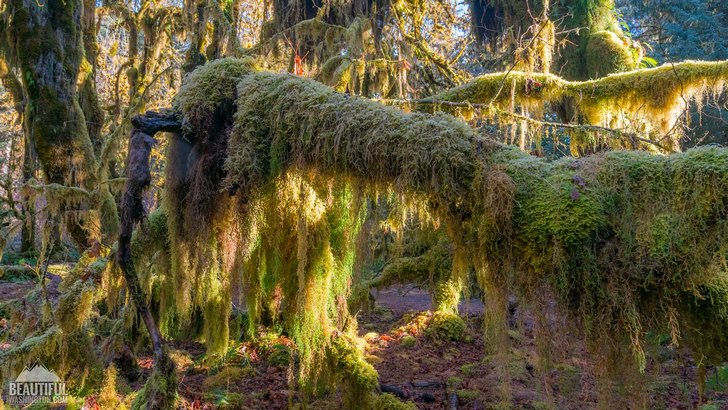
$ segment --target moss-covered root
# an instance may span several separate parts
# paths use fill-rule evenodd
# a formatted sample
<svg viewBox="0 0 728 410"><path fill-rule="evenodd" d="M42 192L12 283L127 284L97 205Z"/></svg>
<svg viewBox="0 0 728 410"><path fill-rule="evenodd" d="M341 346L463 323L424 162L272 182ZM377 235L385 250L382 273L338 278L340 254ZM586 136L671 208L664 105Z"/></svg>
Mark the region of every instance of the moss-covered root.
<svg viewBox="0 0 728 410"><path fill-rule="evenodd" d="M177 380L174 363L165 351L163 360L159 363L155 363L154 370L142 389L137 394L132 404L132 410L166 410L173 409L175 405L177 394Z"/></svg>
<svg viewBox="0 0 728 410"><path fill-rule="evenodd" d="M345 408L370 408L372 405L373 393L378 386L378 374L372 365L364 360L363 352L346 336L333 337L328 353L332 368L337 375L341 380L345 395L344 399Z"/></svg>

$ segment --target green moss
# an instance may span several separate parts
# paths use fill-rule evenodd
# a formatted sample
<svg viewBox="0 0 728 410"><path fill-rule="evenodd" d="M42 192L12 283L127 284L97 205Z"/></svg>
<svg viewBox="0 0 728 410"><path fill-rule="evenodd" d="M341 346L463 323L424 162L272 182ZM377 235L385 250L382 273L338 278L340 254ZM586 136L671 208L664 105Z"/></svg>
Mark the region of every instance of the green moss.
<svg viewBox="0 0 728 410"><path fill-rule="evenodd" d="M126 408L120 399L117 390L117 372L116 368L113 364L105 370L103 386L98 396L97 403L103 408L125 410Z"/></svg>
<svg viewBox="0 0 728 410"><path fill-rule="evenodd" d="M177 110L185 113L185 118L194 129L201 130L211 126L216 117L234 114L236 94L236 85L241 77L255 70L255 62L251 59L222 58L211 62L191 72L188 76L175 97L173 107Z"/></svg>
<svg viewBox="0 0 728 410"><path fill-rule="evenodd" d="M29 266L18 266L4 265L0 267L0 279L6 281L18 282L21 281L27 281L38 278L34 268Z"/></svg>
<svg viewBox="0 0 728 410"><path fill-rule="evenodd" d="M462 378L454 376L450 376L446 381L446 385L448 389L457 389L461 386L463 381Z"/></svg>
<svg viewBox="0 0 728 410"><path fill-rule="evenodd" d="M618 151L576 160L572 158L551 162L529 156L519 150L481 140L469 126L444 114L405 113L363 99L348 97L301 77L253 72L237 80L237 106L221 183L213 191L215 206L208 211L212 238L180 257L190 257L191 266L215 260L214 269L192 270L192 283L216 283L196 290L204 301L209 290L228 289L235 272L243 272L247 284L251 329L260 324L280 325L295 341L303 383L325 379L330 372L360 393L371 392L375 373L349 341L344 348L333 334L348 334L355 325L346 303L365 198L388 194L437 221L454 246L450 273L474 270L489 305L487 323L500 330L493 346L509 343L505 329L508 295L515 294L524 304L537 303L544 291L553 293L560 312L577 324L589 349L612 346L615 363L631 352L638 366L646 364L644 333L680 333L686 345L712 357L725 350L726 300L725 271L727 224L728 151L712 146L670 156ZM692 63L610 76L596 81L561 85L559 90L543 89L545 95L576 91L595 97L594 106L626 97L631 89L652 91L655 83L671 83L675 71L698 84L722 81L726 63ZM412 335L425 328L448 339L460 339L466 325L454 314L421 315L403 330ZM241 262L224 264L231 250L245 256ZM661 96L640 102L657 107L669 101ZM207 135L211 129L193 129L199 135ZM184 231L169 230L173 240ZM416 269L429 277L431 268ZM475 90L465 86L457 92L468 93Z"/></svg>
<svg viewBox="0 0 728 410"><path fill-rule="evenodd" d="M402 252L394 251L391 260L384 264L381 272L374 272L371 279L362 279L354 287L350 301L350 305L358 307L362 303L369 301L370 289L382 289L397 284L407 284L421 282L423 278L428 278L424 287L431 292L433 303L433 308L438 311L456 313L463 287L463 279L454 273L452 245L445 234L440 231L424 231L417 233L413 231L408 239L410 243L409 248Z"/></svg>
<svg viewBox="0 0 728 410"><path fill-rule="evenodd" d="M417 406L412 402L402 402L400 399L393 395L388 393L383 393L375 398L372 408L374 410L416 410Z"/></svg>
<svg viewBox="0 0 728 410"><path fill-rule="evenodd" d="M147 380L142 389L137 392L131 405L131 410L140 410L148 408L158 408L163 409L174 408L177 398L177 377L172 363L165 354L165 363L155 363L155 369Z"/></svg>
<svg viewBox="0 0 728 410"><path fill-rule="evenodd" d="M444 312L435 312L424 332L429 337L439 340L443 340L462 341L465 335L466 328L465 323L458 315Z"/></svg>
<svg viewBox="0 0 728 410"><path fill-rule="evenodd" d="M436 283L433 295L433 307L436 311L440 312L457 313L458 307L463 286L462 281L458 278L453 278L451 277L443 279L440 283Z"/></svg>
<svg viewBox="0 0 728 410"><path fill-rule="evenodd" d="M479 396L480 398L480 392L475 390L461 389L460 389L455 392L458 398L458 399L464 402L470 402L477 399Z"/></svg>
<svg viewBox="0 0 728 410"><path fill-rule="evenodd" d="M466 364L460 367L460 372L464 374L466 376L471 376L476 373L479 367L479 363L469 363L471 364Z"/></svg>
<svg viewBox="0 0 728 410"><path fill-rule="evenodd" d="M372 365L367 362L363 357L363 353L344 337L338 337L333 340L330 348L329 355L337 374L342 378L346 393L345 400L348 406L359 407L366 407L372 402L372 393L378 386L378 374Z"/></svg>
<svg viewBox="0 0 728 410"><path fill-rule="evenodd" d="M401 338L400 342L400 346L404 348L410 348L415 346L417 342L416 338L410 335L406 335Z"/></svg>
<svg viewBox="0 0 728 410"><path fill-rule="evenodd" d="M490 105L481 113L486 117L495 117L507 123L515 123L514 118L508 119L508 114L519 108L534 113L543 112L544 107L549 104L570 108L569 121L577 120L585 124L630 130L639 135L654 135L665 136L671 131L682 114L686 103L695 100L699 102L708 96L722 92L728 77L728 62L685 61L680 63L610 75L606 77L585 81L567 81L554 75L513 71L508 73L496 73L483 75L465 84L445 91L423 101L443 101ZM629 46L609 58L599 54L610 44L617 48L625 42L615 34L607 32L600 34L595 33L592 69L602 74L618 67L632 68L638 60L637 51ZM442 110L456 113L461 107L424 103L417 108L429 112ZM677 149L677 140L673 134L669 144L662 143L668 153ZM631 147L630 141L623 141L623 147ZM534 89L534 82L540 83L540 87Z"/></svg>

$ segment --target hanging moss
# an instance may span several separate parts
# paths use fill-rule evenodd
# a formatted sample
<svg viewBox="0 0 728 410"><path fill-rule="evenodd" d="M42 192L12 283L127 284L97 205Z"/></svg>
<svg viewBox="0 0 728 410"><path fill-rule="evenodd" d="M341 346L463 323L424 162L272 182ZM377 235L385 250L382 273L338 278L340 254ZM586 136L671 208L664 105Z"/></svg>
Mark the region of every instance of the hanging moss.
<svg viewBox="0 0 728 410"><path fill-rule="evenodd" d="M728 234L728 155L725 149L710 147L664 157L644 153L618 151L585 158L550 162L529 156L516 148L483 141L466 124L444 114L405 113L367 100L337 93L322 84L289 75L250 73L237 78L236 112L227 138L223 174L214 192L215 207L202 211L212 236L190 252L191 261L217 261L215 273L223 290L229 286L238 271L245 279L251 325L279 323L296 344L302 384L326 380L327 370L342 377L360 372L324 365L328 349L338 349L333 334L350 331L355 326L346 305L357 233L363 221L362 198L392 191L405 201L414 201L441 223L455 249L452 262L457 279L474 267L480 284L493 301L491 321L505 324L508 293L515 293L528 305L545 288L554 294L560 308L581 330L588 347L597 349L606 343L631 349L638 366L645 366L645 333L667 331L684 337L679 341L711 357L724 357L722 343L725 305L722 297ZM548 96L580 91L607 100L621 98L631 89L654 90L662 83L674 88L674 70L702 87L713 87L724 77L725 63L687 63L581 83L567 83L550 76L543 76L559 88L542 90ZM451 98L490 95L477 93L478 88L496 90L498 82L481 79L444 96ZM691 313L696 305L713 321L715 333ZM191 283L210 280L209 271L192 269ZM168 206L169 215L183 215L190 202ZM191 127L191 135L207 137L212 129ZM686 335L698 328L704 331L699 342ZM198 287L196 293L201 301L212 288ZM186 96L197 96L195 83L188 83ZM194 186L183 187L181 199L194 194ZM190 78L209 78L205 66ZM169 229L173 243L185 231ZM193 100L179 102L197 114ZM200 107L214 106L210 101L202 101ZM358 379L345 382L361 386ZM177 223L185 218L170 216Z"/></svg>
<svg viewBox="0 0 728 410"><path fill-rule="evenodd" d="M389 97L400 97L405 93L407 70L401 60L373 59L368 60L360 59L353 59L346 56L338 55L326 61L315 78L320 82L330 86L338 91L358 95Z"/></svg>
<svg viewBox="0 0 728 410"><path fill-rule="evenodd" d="M92 238L109 244L118 231L118 217L113 197L104 183L105 175L100 169L79 96L84 97L87 91L84 87L78 93L78 88L91 68L84 58L82 19L83 2L77 1L40 3L27 4L21 1L7 2L7 14L13 16L6 29L17 66L22 76L23 94L27 101L24 115L28 134L47 182L94 193L88 208L77 206L73 203L60 203L61 209L70 213L81 213L82 217L65 221L72 239L82 248ZM98 231L100 226L99 215L103 216L104 233Z"/></svg>
<svg viewBox="0 0 728 410"><path fill-rule="evenodd" d="M103 408L126 410L127 408L122 401L121 401L117 392L117 369L113 364L104 371L104 379L103 386L99 393L97 403Z"/></svg>

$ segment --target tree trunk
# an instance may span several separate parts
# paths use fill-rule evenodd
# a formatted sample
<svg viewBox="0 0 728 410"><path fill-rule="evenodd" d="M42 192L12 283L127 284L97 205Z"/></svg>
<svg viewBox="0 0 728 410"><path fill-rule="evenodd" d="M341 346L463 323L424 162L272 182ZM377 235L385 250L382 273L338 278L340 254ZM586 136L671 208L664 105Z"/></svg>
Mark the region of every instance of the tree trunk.
<svg viewBox="0 0 728 410"><path fill-rule="evenodd" d="M21 253L28 253L34 250L35 246L35 224L36 220L34 203L30 197L24 195L22 202L22 212L27 219L23 225L21 233ZM22 170L23 182L26 182L32 178L35 170L34 158L28 139L24 137L24 154Z"/></svg>
<svg viewBox="0 0 728 410"><path fill-rule="evenodd" d="M10 40L22 77L23 90L27 101L26 118L28 135L36 153L47 182L84 188L90 191L99 190L94 203L72 208L81 215L67 223L68 233L80 247L86 246L90 238L99 235L92 226L99 226L108 237L114 236L118 229L118 218L114 201L106 185L102 184L91 138L79 99L78 81L84 59L83 26L83 0L51 0L41 3L34 0L10 0L8 6ZM94 208L100 210L101 220L86 211ZM68 204L60 204L65 211L71 209Z"/></svg>
<svg viewBox="0 0 728 410"><path fill-rule="evenodd" d="M104 121L104 114L99 103L95 85L95 79L97 64L97 57L99 47L96 38L96 0L83 0L83 41L85 53L85 59L88 64L82 64L83 68L81 73L83 78L79 88L79 94L80 104L83 112L86 117L86 124L90 139L93 143L94 151L97 156L100 151L102 144L102 139L100 134Z"/></svg>

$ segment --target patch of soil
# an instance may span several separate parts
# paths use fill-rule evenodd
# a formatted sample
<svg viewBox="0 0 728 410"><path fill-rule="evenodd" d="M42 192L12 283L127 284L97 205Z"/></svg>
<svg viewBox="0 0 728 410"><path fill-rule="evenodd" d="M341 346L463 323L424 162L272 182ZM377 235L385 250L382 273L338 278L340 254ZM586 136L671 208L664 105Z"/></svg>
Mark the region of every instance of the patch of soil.
<svg viewBox="0 0 728 410"><path fill-rule="evenodd" d="M29 281L22 282L6 281L0 281L0 302L6 302L10 300L17 299L23 297L33 289L35 285L35 282Z"/></svg>

